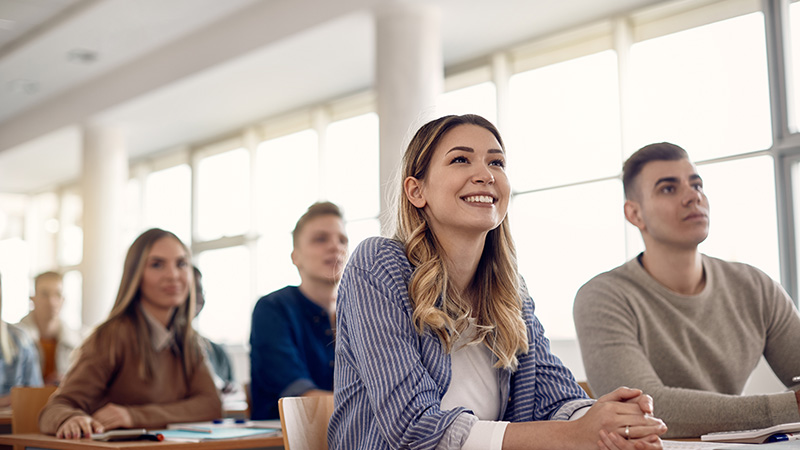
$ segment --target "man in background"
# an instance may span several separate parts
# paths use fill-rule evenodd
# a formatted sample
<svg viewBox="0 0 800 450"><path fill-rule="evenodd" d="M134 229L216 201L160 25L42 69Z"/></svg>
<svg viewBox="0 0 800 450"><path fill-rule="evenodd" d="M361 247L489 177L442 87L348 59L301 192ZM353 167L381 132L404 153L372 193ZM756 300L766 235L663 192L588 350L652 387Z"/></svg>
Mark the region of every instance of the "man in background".
<svg viewBox="0 0 800 450"><path fill-rule="evenodd" d="M292 234L293 240L292 262L297 267L301 280L300 286L288 286L261 298L254 308L250 340L251 348L251 371L252 419L275 419L279 417L277 401L280 397L329 394L333 387L335 301L338 284L342 276L348 248L348 241L341 212L332 202L312 204L298 221Z"/></svg>
<svg viewBox="0 0 800 450"><path fill-rule="evenodd" d="M753 266L720 260L700 253L697 246L707 238L709 230L709 202L704 192L702 179L682 148L669 143L647 145L634 153L623 166L623 182L626 199L624 206L625 218L640 230L645 246L645 251L622 266L594 277L580 289L575 300L574 318L587 375L592 391L602 396L620 385L641 389L654 398L654 413L670 427L665 437L695 437L711 432L762 428L782 423L800 422L800 393L791 391L765 395L741 395L749 377L763 355L777 376L788 387L799 388L792 378L800 374L800 317L792 301L778 283ZM752 182L745 177L741 183Z"/></svg>
<svg viewBox="0 0 800 450"><path fill-rule="evenodd" d="M42 374L45 384L58 385L62 377L69 368L74 350L81 345L82 338L79 332L70 328L59 316L64 302L63 289L63 278L61 274L50 271L36 276L34 280L34 295L30 298L33 308L30 313L20 320L18 326L27 332L39 349Z"/></svg>

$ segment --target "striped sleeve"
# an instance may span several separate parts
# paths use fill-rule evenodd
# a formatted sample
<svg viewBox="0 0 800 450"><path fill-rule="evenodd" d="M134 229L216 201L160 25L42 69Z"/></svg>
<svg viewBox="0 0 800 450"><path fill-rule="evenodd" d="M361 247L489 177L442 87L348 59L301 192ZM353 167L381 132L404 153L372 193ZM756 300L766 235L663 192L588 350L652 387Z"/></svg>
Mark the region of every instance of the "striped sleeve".
<svg viewBox="0 0 800 450"><path fill-rule="evenodd" d="M364 442L380 441L393 447L420 449L434 449L447 429L467 409L459 408L443 411L439 408L442 390L429 371L434 371L438 375L449 371L449 358L430 358L426 355L441 354L440 343L433 335L419 335L413 325L407 295L408 262L399 247L394 251L378 248L390 241L383 239L370 239L361 244L346 267L337 297L337 345L335 387L335 400L337 407L331 422L330 441L347 448L369 448ZM459 441L469 429L452 432L450 438Z"/></svg>

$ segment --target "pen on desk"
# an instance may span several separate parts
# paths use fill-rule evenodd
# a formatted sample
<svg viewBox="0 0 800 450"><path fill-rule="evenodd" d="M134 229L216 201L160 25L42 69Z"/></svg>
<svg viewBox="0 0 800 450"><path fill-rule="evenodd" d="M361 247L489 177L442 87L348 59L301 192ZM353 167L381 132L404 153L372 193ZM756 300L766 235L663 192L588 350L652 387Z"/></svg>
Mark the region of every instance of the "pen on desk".
<svg viewBox="0 0 800 450"><path fill-rule="evenodd" d="M788 441L800 440L800 435L793 433L782 433L780 434L775 434L769 437L766 442L769 443Z"/></svg>

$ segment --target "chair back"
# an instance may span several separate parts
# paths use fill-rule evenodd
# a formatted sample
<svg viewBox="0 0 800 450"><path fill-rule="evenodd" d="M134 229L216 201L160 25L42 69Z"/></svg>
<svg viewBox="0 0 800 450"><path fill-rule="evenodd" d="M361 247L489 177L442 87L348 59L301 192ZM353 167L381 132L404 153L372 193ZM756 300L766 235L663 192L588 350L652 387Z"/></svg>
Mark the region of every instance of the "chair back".
<svg viewBox="0 0 800 450"><path fill-rule="evenodd" d="M328 424L334 408L333 395L323 395L319 396L295 397L286 397L279 399L279 411L283 435L285 450L328 450L327 435Z"/></svg>
<svg viewBox="0 0 800 450"><path fill-rule="evenodd" d="M56 386L34 387L28 387L16 386L11 388L10 394L11 398L12 418L12 433L16 434L27 433L39 433L38 418L40 412L50 397L56 389Z"/></svg>
<svg viewBox="0 0 800 450"><path fill-rule="evenodd" d="M592 390L587 381L577 381L580 386L586 393L590 398L595 398Z"/></svg>

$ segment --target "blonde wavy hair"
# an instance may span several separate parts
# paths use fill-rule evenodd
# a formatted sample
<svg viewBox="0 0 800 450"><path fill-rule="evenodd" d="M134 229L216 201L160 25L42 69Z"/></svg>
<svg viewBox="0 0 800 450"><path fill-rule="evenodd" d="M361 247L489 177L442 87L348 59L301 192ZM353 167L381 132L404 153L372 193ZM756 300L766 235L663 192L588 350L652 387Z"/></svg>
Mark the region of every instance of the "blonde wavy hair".
<svg viewBox="0 0 800 450"><path fill-rule="evenodd" d="M149 326L143 312L139 306L141 299L141 283L146 262L153 245L161 239L170 238L180 243L189 258L191 254L189 250L178 237L169 231L153 228L142 233L132 244L127 253L124 264L123 273L116 299L108 318L92 334L85 345L98 352L106 352L112 363L118 358L121 347L118 342L120 338L119 325L127 321L134 327L136 335L136 346L139 353L139 377L146 381L152 379L156 369L156 354L152 346ZM175 332L176 345L173 349L182 360L187 380L192 377L192 369L201 358L201 351L190 322L194 316L196 299L195 284L190 278L188 299L175 310L170 326ZM191 261L187 261L187 270L191 270Z"/></svg>
<svg viewBox="0 0 800 450"><path fill-rule="evenodd" d="M499 359L494 367L515 370L518 364L517 356L528 352L528 338L526 325L522 316L522 303L515 248L511 235L507 215L500 225L488 233L481 258L469 289L477 300L475 312L471 303L450 284L444 253L428 223L424 210L415 207L401 189L398 202L395 239L404 244L406 256L415 268L409 287L409 294L413 307L413 321L420 335L427 327L439 337L447 352L451 351L454 341L468 327L468 318L475 317L478 330L473 342L485 344ZM434 151L444 135L457 126L468 124L480 126L491 132L504 150L503 142L497 128L482 116L471 115L445 116L423 125L414 135L403 157L401 181L411 176L424 183Z"/></svg>

